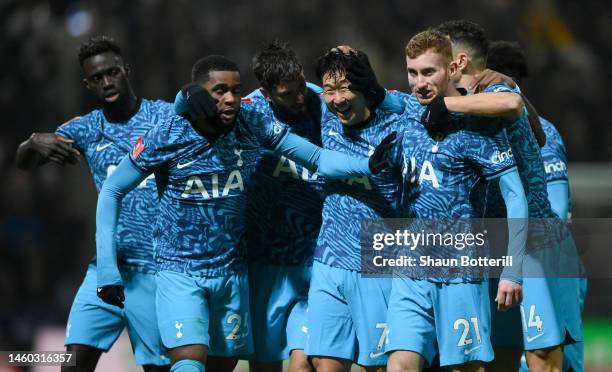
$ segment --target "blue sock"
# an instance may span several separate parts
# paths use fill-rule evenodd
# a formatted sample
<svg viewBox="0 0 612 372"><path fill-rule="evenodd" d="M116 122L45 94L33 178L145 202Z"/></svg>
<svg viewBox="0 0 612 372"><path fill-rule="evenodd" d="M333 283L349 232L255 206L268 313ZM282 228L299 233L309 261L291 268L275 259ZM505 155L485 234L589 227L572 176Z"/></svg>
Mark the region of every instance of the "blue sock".
<svg viewBox="0 0 612 372"><path fill-rule="evenodd" d="M173 364L170 370L172 372L205 372L205 366L200 361L188 359L183 359L185 360L180 360Z"/></svg>

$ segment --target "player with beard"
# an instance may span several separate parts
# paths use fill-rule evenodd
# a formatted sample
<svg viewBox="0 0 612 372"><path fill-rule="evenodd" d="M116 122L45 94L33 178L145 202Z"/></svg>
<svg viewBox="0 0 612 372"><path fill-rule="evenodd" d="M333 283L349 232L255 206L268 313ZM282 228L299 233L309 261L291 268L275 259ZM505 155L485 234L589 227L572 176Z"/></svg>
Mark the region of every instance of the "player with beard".
<svg viewBox="0 0 612 372"><path fill-rule="evenodd" d="M147 371L168 370L169 360L158 331L155 310L155 267L152 242L153 230L150 222L158 212L157 192L155 179L151 176L141 181L134 192L124 199L116 230L111 238L116 245L119 273L123 280L129 300L120 308L108 304L96 296L97 278L100 270L95 258L90 263L83 281L75 298L68 318L65 343L68 351L76 353L76 367L62 367L62 370L93 371L102 352L108 351L126 326L136 360ZM90 39L80 47L78 58L85 76L83 80L85 86L97 99L102 107L80 117L75 118L60 126L55 133L34 133L28 140L21 144L17 152L17 165L23 169L30 169L49 162L60 164L74 164L81 155L85 158L99 192L109 176L137 140L151 129L173 116L172 105L164 101L143 99L136 96L129 80L130 69L123 59L120 47L111 39L103 36Z"/></svg>

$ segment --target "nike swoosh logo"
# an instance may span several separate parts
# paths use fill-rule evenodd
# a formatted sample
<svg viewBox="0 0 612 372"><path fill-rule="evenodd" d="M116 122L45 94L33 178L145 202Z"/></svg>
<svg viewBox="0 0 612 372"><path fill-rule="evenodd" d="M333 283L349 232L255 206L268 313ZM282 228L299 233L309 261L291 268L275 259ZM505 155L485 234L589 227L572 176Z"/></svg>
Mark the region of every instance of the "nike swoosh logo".
<svg viewBox="0 0 612 372"><path fill-rule="evenodd" d="M96 148L96 152L97 150L98 152L103 150L108 147L112 145L112 143L107 143L103 145L98 144Z"/></svg>
<svg viewBox="0 0 612 372"><path fill-rule="evenodd" d="M245 343L240 343L242 344L237 344L233 346L233 350L237 350L244 347L247 344Z"/></svg>
<svg viewBox="0 0 612 372"><path fill-rule="evenodd" d="M374 359L379 357L385 354L384 350L383 352L379 352L377 353L371 352L369 355L370 358Z"/></svg>
<svg viewBox="0 0 612 372"><path fill-rule="evenodd" d="M182 163L184 164L177 163L177 168L180 169L184 168L196 162L196 160L191 161L186 163Z"/></svg>
<svg viewBox="0 0 612 372"><path fill-rule="evenodd" d="M339 133L334 131L332 130L334 129L330 129L328 133L330 136L334 136L339 135Z"/></svg>
<svg viewBox="0 0 612 372"><path fill-rule="evenodd" d="M545 334L541 333L533 337L527 337L527 342L531 342L540 337L544 335Z"/></svg>
<svg viewBox="0 0 612 372"><path fill-rule="evenodd" d="M464 350L464 354L467 355L474 351L475 350L476 350L482 347L482 345L480 345L470 349L466 349Z"/></svg>

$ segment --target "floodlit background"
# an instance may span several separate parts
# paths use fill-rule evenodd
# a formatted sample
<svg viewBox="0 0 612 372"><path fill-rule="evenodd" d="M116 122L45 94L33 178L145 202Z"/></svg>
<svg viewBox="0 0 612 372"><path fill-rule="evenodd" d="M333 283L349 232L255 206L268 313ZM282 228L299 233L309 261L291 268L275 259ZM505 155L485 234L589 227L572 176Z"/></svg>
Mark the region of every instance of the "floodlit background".
<svg viewBox="0 0 612 372"><path fill-rule="evenodd" d="M612 3L601 1L534 0L530 1L492 0L454 2L439 0L414 1L320 0L289 1L279 0L241 1L131 0L80 1L74 0L0 0L0 247L0 350L62 349L63 328L71 302L94 251L94 218L96 193L85 164L63 168L50 165L28 174L15 169L14 150L34 131L52 131L66 120L94 109L96 103L84 88L76 54L79 45L91 36L102 34L113 36L122 46L126 61L132 65L132 82L138 96L170 100L181 85L188 81L192 62L205 54L223 54L238 62L247 92L257 87L250 71L250 59L264 42L278 38L288 41L302 59L307 78L313 80L313 60L330 47L347 43L368 53L381 82L388 88L407 90L403 46L414 33L449 19L466 18L484 25L490 39L518 40L527 52L531 74L522 88L541 114L556 124L566 143L569 156L574 218L612 218L612 124L609 119L612 79ZM601 279L591 281L585 311L586 364L589 371L612 371L612 281ZM130 364L129 343L120 343L109 363Z"/></svg>

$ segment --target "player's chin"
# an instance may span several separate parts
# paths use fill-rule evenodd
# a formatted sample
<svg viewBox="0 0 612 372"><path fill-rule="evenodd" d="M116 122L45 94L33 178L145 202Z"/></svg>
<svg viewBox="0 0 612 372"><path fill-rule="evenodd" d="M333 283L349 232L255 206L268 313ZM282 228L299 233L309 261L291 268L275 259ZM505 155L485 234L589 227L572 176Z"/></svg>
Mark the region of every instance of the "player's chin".
<svg viewBox="0 0 612 372"><path fill-rule="evenodd" d="M341 123L343 125L349 126L355 124L356 124L356 114L349 108L348 110L340 111L336 110L335 113L338 119Z"/></svg>
<svg viewBox="0 0 612 372"><path fill-rule="evenodd" d="M111 94L105 94L100 96L100 100L106 105L117 105L121 104L122 99L122 95L118 92L114 92Z"/></svg>
<svg viewBox="0 0 612 372"><path fill-rule="evenodd" d="M234 113L222 113L219 117L221 122L225 128L226 127L227 127L231 129L234 125L236 118L237 115Z"/></svg>
<svg viewBox="0 0 612 372"><path fill-rule="evenodd" d="M433 100L436 97L434 96L428 97L426 98L422 96L418 96L417 94L417 100L418 100L420 104L425 106L430 104Z"/></svg>
<svg viewBox="0 0 612 372"><path fill-rule="evenodd" d="M303 105L298 105L292 106L289 110L289 111L292 115L297 116L302 115L306 113L306 106L302 104Z"/></svg>

